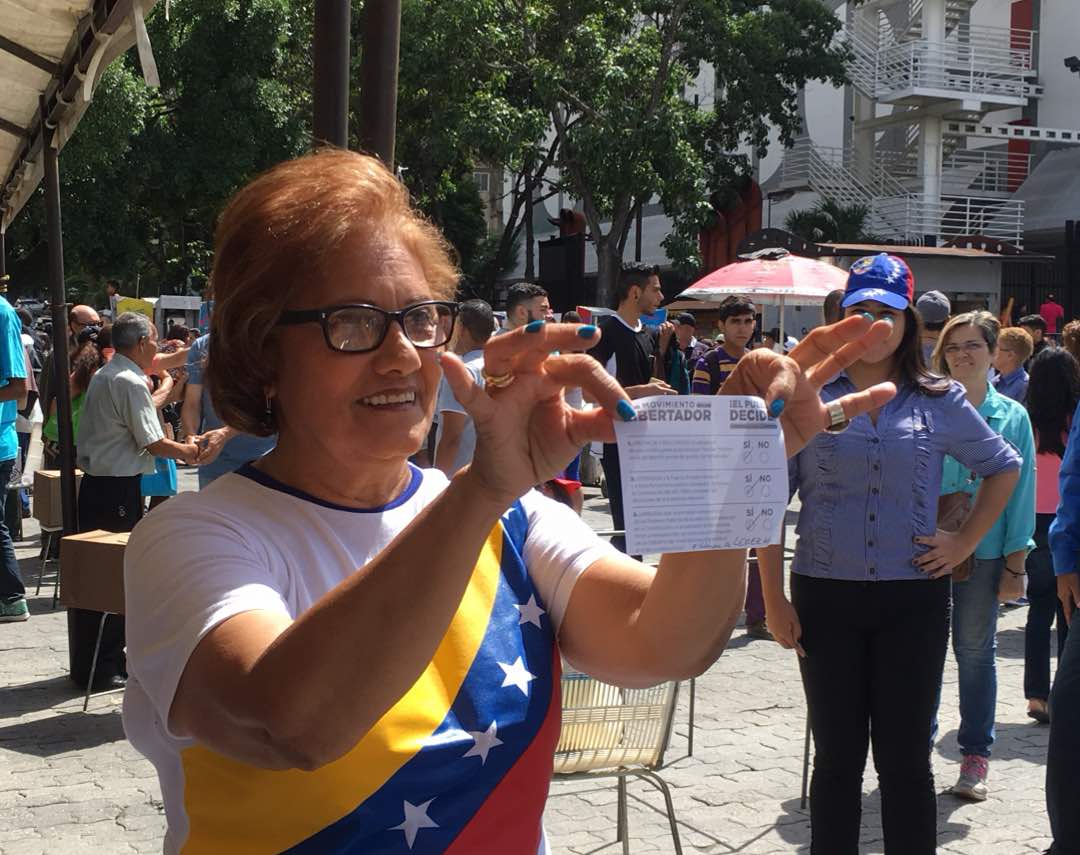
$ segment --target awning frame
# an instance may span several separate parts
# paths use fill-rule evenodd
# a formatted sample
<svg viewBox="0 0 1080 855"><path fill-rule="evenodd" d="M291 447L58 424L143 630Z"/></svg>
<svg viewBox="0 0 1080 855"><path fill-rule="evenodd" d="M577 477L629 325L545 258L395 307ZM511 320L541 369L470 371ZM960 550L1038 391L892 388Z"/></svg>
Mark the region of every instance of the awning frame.
<svg viewBox="0 0 1080 855"><path fill-rule="evenodd" d="M94 0L89 12L80 19L65 50L62 61L57 64L8 39L0 38L0 49L41 70L52 71L52 77L44 91L44 120L39 117L27 129L0 116L0 130L23 139L23 144L0 185L0 230L5 230L29 199L43 177L42 145L46 138L58 152L67 141L93 97L93 88L105 68L136 41L136 18L140 19L154 4L155 0Z"/></svg>

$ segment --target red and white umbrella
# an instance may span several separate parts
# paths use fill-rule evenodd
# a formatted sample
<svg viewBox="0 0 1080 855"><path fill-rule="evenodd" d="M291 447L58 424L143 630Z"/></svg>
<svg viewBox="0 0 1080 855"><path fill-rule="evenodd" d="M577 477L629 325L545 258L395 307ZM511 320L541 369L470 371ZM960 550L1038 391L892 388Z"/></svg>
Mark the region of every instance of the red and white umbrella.
<svg viewBox="0 0 1080 855"><path fill-rule="evenodd" d="M831 291L845 287L848 276L846 271L825 262L793 255L782 249L766 249L755 253L747 259L734 262L710 273L693 284L679 295L679 299L695 299L703 302L716 303L731 295L746 296L758 305L776 305L780 307L781 342L783 339L783 310L786 305L820 305Z"/></svg>

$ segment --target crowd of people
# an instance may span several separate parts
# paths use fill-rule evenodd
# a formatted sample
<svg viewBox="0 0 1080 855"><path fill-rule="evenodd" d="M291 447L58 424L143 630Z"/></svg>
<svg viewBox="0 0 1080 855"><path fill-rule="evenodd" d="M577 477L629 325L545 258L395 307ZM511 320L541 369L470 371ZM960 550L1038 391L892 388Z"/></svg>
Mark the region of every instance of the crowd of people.
<svg viewBox="0 0 1080 855"><path fill-rule="evenodd" d="M445 238L413 209L402 185L373 157L325 150L272 168L236 194L216 226L210 333L172 327L163 341L145 316L124 312L108 325L87 305L69 311L70 402L79 470L79 530L132 531L125 558L126 618L109 617L93 688L125 686L124 725L129 739L157 768L169 827L164 852L377 850L424 841L426 851L544 853L542 817L559 728L559 678L564 662L615 685L640 686L701 674L720 654L743 613L749 635L796 651L815 742L811 816L814 855L853 855L858 851L863 771L871 747L880 785L886 853L917 855L936 851L937 799L931 762L950 636L959 671L960 765L952 793L974 801L988 798L996 703L996 627L1000 603L1028 600L1024 686L1030 717L1051 727L1046 795L1057 855L1079 852L1080 641L1066 630L1080 596L1080 425L1073 415L1080 403L1080 323L1036 314L1008 327L987 311L954 312L944 293L915 294L914 276L897 256L860 258L824 307L824 324L796 339L757 329L758 307L746 296L725 298L708 337L688 311L650 324L665 298L657 268L627 263L619 274L613 312L586 324L573 312L555 320L547 293L533 282L510 287L502 326L487 301L454 299L458 279ZM791 492L801 503L791 566L780 545L761 549L664 554L653 567L625 551L622 482L614 422L636 419L633 401L651 395L757 394L784 428ZM35 369L20 317L0 299L0 477L5 483L20 454L16 415L40 407L46 467L57 466L59 438L51 356ZM610 542L581 521L581 457L598 452L613 521ZM0 529L0 621L26 620L25 596L7 529ZM85 686L101 614L70 609L71 678ZM178 493L176 461L198 467L199 491ZM1059 667L1051 677L1051 630L1056 620Z"/></svg>
<svg viewBox="0 0 1080 855"><path fill-rule="evenodd" d="M157 328L145 315L123 312L112 322L105 321L93 307L79 304L68 311L69 394L75 465L82 473L78 498L78 530L131 531L142 516L178 491L176 460L198 467L200 486L269 450L274 441L248 437L222 425L203 390L202 376L207 356L208 338L177 323L169 326L165 340L159 343ZM27 390L17 417L27 419L31 429L18 432L18 453L11 466L25 465L32 427L31 408L40 415L43 469L60 468L59 418L53 350L36 360L30 317L18 317L19 328L0 329L12 349L18 340ZM102 613L69 608L70 676L82 689L87 686ZM93 689L120 688L126 684L124 617L111 614L104 624ZM5 571L0 594L0 621L12 623L29 619L24 586L16 565L4 559ZM0 549L14 558L10 532L4 527ZM0 467L0 478L11 478Z"/></svg>

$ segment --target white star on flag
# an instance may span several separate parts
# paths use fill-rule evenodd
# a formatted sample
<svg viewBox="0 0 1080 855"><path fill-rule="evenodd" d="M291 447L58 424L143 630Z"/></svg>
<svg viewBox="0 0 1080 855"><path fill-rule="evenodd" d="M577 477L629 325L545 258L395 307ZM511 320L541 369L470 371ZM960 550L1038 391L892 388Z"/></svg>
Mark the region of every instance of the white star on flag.
<svg viewBox="0 0 1080 855"><path fill-rule="evenodd" d="M528 683L537 678L525 668L521 655L519 656L512 665L499 662L499 667L503 669L505 676L501 687L515 686L520 689L525 696L529 694Z"/></svg>
<svg viewBox="0 0 1080 855"><path fill-rule="evenodd" d="M527 604L514 604L514 607L520 612L519 625L531 623L539 628L541 627L540 616L546 613L536 602L535 595L531 595Z"/></svg>
<svg viewBox="0 0 1080 855"><path fill-rule="evenodd" d="M463 758L474 756L479 756L484 766L489 752L492 748L505 744L496 737L497 729L497 723L493 720L489 727L486 731L468 732L468 735L473 738L474 744L463 756Z"/></svg>
<svg viewBox="0 0 1080 855"><path fill-rule="evenodd" d="M418 806L407 801L403 801L404 821L390 830L400 830L404 832L407 845L410 851L414 844L418 830L426 828L439 828L438 824L431 820L427 814L427 809L435 799L431 799Z"/></svg>

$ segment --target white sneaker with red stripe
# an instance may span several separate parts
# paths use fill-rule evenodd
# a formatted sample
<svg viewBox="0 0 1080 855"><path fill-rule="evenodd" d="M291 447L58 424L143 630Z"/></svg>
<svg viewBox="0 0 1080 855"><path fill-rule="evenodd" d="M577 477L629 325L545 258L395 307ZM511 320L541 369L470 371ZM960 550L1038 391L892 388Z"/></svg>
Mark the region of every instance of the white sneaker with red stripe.
<svg viewBox="0 0 1080 855"><path fill-rule="evenodd" d="M987 799L988 792L987 783L989 763L987 758L977 755L964 755L958 780L950 790L952 794L964 799L975 801L983 801Z"/></svg>

